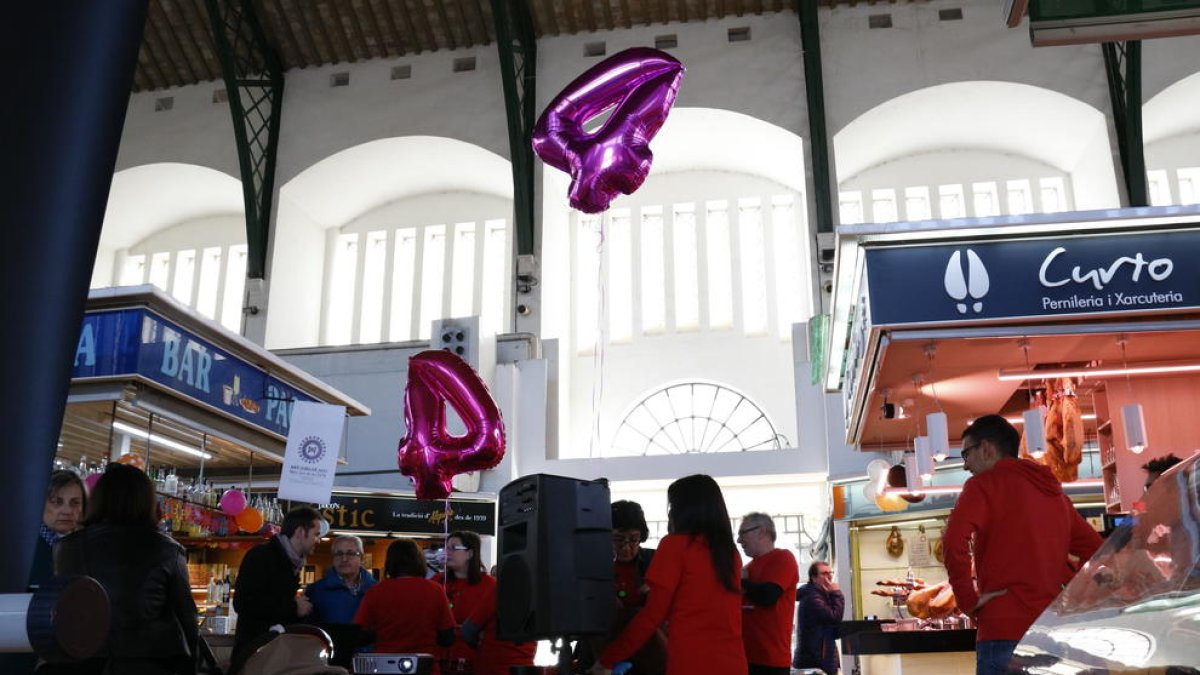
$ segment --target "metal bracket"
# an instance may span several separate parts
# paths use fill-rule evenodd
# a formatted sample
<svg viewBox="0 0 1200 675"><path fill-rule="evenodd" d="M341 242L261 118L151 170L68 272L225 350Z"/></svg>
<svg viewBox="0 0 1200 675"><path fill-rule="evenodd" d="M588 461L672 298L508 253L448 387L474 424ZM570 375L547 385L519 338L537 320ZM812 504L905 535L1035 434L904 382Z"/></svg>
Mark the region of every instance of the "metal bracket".
<svg viewBox="0 0 1200 675"><path fill-rule="evenodd" d="M1125 185L1130 206L1149 206L1143 142L1141 81L1141 42L1136 40L1120 43L1103 43L1102 48Z"/></svg>
<svg viewBox="0 0 1200 675"><path fill-rule="evenodd" d="M205 0L233 120L245 205L248 252L247 278L265 278L273 200L276 159L279 137L283 79L281 61L268 42L251 0Z"/></svg>
<svg viewBox="0 0 1200 675"><path fill-rule="evenodd" d="M534 155L531 143L532 130L535 123L535 93L537 50L531 14L526 0L491 0L505 99L514 187L514 223L517 255L534 254Z"/></svg>

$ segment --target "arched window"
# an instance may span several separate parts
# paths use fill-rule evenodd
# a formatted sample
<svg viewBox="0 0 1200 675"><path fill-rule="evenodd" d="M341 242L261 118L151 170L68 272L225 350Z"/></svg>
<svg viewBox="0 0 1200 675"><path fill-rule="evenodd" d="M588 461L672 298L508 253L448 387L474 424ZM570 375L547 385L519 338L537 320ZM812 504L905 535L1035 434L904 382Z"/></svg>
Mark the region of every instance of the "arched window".
<svg viewBox="0 0 1200 675"><path fill-rule="evenodd" d="M243 200L240 182L231 176L202 166L172 163L137 166L114 174L91 286L99 287L153 284L184 304L236 333L242 326L247 257Z"/></svg>
<svg viewBox="0 0 1200 675"><path fill-rule="evenodd" d="M617 430L609 456L638 455L663 455L781 449L789 446L787 439L780 435L766 414L759 406L739 392L719 384L706 382L687 382L664 387L645 396L628 411Z"/></svg>

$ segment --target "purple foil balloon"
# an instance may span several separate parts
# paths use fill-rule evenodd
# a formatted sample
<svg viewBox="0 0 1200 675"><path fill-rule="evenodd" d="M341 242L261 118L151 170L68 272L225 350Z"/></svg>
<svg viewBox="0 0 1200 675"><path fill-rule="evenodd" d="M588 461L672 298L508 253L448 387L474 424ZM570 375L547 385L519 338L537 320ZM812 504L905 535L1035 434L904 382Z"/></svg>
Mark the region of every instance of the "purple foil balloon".
<svg viewBox="0 0 1200 675"><path fill-rule="evenodd" d="M398 448L398 462L401 473L413 479L418 499L444 499L450 495L453 477L459 473L493 468L503 459L506 443L503 423L499 409L483 381L470 365L450 352L433 350L420 353L410 359L404 403L404 413L407 431ZM456 437L446 429L446 404L454 408L466 425L466 434Z"/></svg>
<svg viewBox="0 0 1200 675"><path fill-rule="evenodd" d="M676 97L685 69L678 60L659 50L641 47L624 50L592 67L566 87L548 106L536 124L532 136L533 150L548 164L569 174L572 179L568 196L572 207L586 213L598 213L606 210L618 194L630 194L641 186L649 172L653 157L648 144L664 123ZM584 128L586 122L611 109L611 116L596 130L589 133Z"/></svg>

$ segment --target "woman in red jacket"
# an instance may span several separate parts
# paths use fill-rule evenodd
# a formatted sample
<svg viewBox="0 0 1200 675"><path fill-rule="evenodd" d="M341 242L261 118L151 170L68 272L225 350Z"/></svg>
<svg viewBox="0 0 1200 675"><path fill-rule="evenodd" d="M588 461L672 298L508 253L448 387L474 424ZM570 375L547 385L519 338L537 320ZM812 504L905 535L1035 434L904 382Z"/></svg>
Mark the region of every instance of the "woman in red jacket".
<svg viewBox="0 0 1200 675"><path fill-rule="evenodd" d="M645 578L649 591L645 607L603 653L592 671L593 675L608 675L615 664L629 658L665 620L669 622L667 645L667 675L691 675L697 673L718 673L722 675L744 675L748 669L742 642L741 621L740 559L736 552L728 513L719 487L710 476L693 475L675 481L668 489L670 534L661 541Z"/></svg>
<svg viewBox="0 0 1200 675"><path fill-rule="evenodd" d="M366 592L353 621L374 635L375 651L382 653L422 653L435 654L454 641L454 622L446 599L440 586L424 578L425 560L420 548L412 540L398 539L388 547L385 565L385 579ZM439 673L435 663L433 673Z"/></svg>
<svg viewBox="0 0 1200 675"><path fill-rule="evenodd" d="M446 571L444 576L434 580L443 583L456 626L459 630L464 622L495 591L496 579L485 572L481 559L481 542L478 534L466 531L455 531L446 538ZM463 641L456 641L450 648L442 651L443 673L475 673L478 652Z"/></svg>

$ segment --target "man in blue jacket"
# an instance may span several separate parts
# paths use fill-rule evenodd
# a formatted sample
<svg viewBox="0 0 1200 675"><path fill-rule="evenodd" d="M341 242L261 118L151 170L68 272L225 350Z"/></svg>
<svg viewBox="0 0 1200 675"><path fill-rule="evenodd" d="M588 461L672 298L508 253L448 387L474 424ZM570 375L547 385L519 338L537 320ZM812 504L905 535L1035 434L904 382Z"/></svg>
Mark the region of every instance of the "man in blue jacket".
<svg viewBox="0 0 1200 675"><path fill-rule="evenodd" d="M829 675L834 675L839 671L840 661L835 641L839 636L839 630L844 608L844 597L833 578L833 574L828 564L822 561L814 561L808 569L809 582L800 588L797 593L798 606L796 620L797 644L792 666L796 668L819 668Z"/></svg>
<svg viewBox="0 0 1200 675"><path fill-rule="evenodd" d="M363 555L363 542L358 536L344 535L334 539L331 550L333 564L323 577L307 587L306 593L313 605L312 621L329 632L335 643L335 653L330 660L331 664L349 666L353 653L364 646L362 632L353 626L353 620L364 595L377 581L370 572L362 567Z"/></svg>

